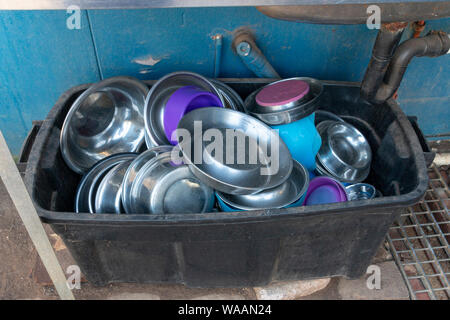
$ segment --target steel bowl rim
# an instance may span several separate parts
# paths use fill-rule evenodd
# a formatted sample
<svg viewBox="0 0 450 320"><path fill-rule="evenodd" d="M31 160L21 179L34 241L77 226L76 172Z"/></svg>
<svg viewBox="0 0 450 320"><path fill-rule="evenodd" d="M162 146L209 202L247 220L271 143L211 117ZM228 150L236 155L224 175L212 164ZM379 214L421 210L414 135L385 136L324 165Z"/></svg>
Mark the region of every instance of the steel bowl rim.
<svg viewBox="0 0 450 320"><path fill-rule="evenodd" d="M175 176L176 180L181 180L179 176L177 177L178 172L186 171L189 175L185 175L183 179L192 179L193 182L195 180L199 183L201 190L205 196L205 201L199 213L203 213L207 212L209 208L213 206L214 200L214 189L201 182L189 169L189 167L185 165L174 167L173 170L165 172L159 179L158 183L156 183L152 191L152 195L159 193L163 190L163 191L167 191L169 188L170 179L173 179L172 176ZM154 211L157 206L157 202L153 201L151 203L151 207ZM150 199L154 199L153 195ZM151 212L154 214L159 214L155 213ZM162 160L166 161L167 159Z"/></svg>
<svg viewBox="0 0 450 320"><path fill-rule="evenodd" d="M87 184L89 178L93 175L96 170L102 170L94 174L94 178L106 172L119 163L130 159L134 159L137 155L137 153L118 153L107 157L97 162L94 166L90 168L88 172L84 174L80 182L77 187L75 199L75 213L81 213L80 210L81 193ZM88 190L88 199L92 198L93 192L90 186ZM88 205L90 213L95 213L91 205ZM104 169L100 168L104 166ZM97 179L94 181L98 181Z"/></svg>
<svg viewBox="0 0 450 320"><path fill-rule="evenodd" d="M188 165L194 175L196 176L204 183L209 185L209 182L213 181L218 185L223 186L224 190L231 190L225 193L242 194L252 194L268 188L275 187L282 183L288 179L293 169L293 160L291 155L287 146L284 142L279 135L274 133L272 128L271 128L263 122L242 112L226 108L209 107L211 108L207 108L202 112L211 112L215 110L223 110L219 112L225 112L234 113L241 117L248 117L249 121L255 122L259 125L263 127L274 137L276 136L279 140L279 146L283 145L285 152L289 154L291 161L285 177L281 182L276 185L269 187L262 188L260 187L246 187L238 186L231 184L227 182L223 182L207 173L202 170L188 158L186 157L184 152L182 146L179 147L182 152L184 162ZM191 115L199 110L199 109L190 112ZM208 183L204 182L202 178L208 179ZM202 175L201 179L198 175ZM215 185L213 188L217 189Z"/></svg>
<svg viewBox="0 0 450 320"><path fill-rule="evenodd" d="M134 179L129 192L130 192L130 199L133 201L130 201L130 208L131 214L141 214L143 213L137 212L138 211L134 205L133 195L138 187L142 184L141 180L143 179L142 176L149 170L154 166L156 166L159 162L160 157L164 155L166 152L160 154L146 162L137 173Z"/></svg>
<svg viewBox="0 0 450 320"><path fill-rule="evenodd" d="M346 122L342 122L327 120L319 123L316 128L324 141L316 157L320 163L323 168L334 177L341 181L345 180L349 182L353 182L362 181L367 177L370 172L371 163L372 159L372 154L371 150L370 145L365 137L357 128L350 124ZM363 138L368 148L369 158L368 164L363 168L356 168L346 163L341 159L337 155L335 151L330 147L328 141L332 138L328 135L328 131L335 125L342 125L351 130L357 133L357 135ZM333 157L340 165L342 167L353 172L352 176L355 177L352 179L347 179L336 173L336 170L331 167L325 162L323 158L325 153L327 154L331 153Z"/></svg>
<svg viewBox="0 0 450 320"><path fill-rule="evenodd" d="M172 151L168 152L164 152L160 154L153 158L144 165L138 172L132 184L131 190L133 194L138 192L134 192L142 186L142 181L148 173L150 171L154 173L156 167L162 163L166 163L171 161ZM199 180L201 182L189 169L188 165L182 165L180 166L175 166L172 170L168 171L167 170L158 172L157 178L157 182L150 193L150 200L151 198L151 194L157 185L164 181L164 176L172 172L181 168L189 170L192 176ZM212 196L214 194L213 189L208 186L204 184L202 188L204 191L205 187L211 189ZM163 213L155 213L150 211L145 213L139 213L142 214L165 214ZM207 205L205 202L204 209L207 209ZM138 211L134 207L133 210ZM138 212L133 212L133 214L136 213Z"/></svg>
<svg viewBox="0 0 450 320"><path fill-rule="evenodd" d="M68 146L68 142L67 129L72 118L74 113L75 113L87 97L96 92L100 89L110 84L117 82L125 82L131 84L137 88L142 91L144 99L149 91L148 87L144 83L137 79L133 77L125 76L118 76L105 79L99 82L95 83L90 86L83 92L77 98L72 104L68 112L65 117L61 130L60 137L60 148L62 156L69 168L75 172L79 174L85 173L90 169L84 170L76 165L72 160ZM137 147L136 150L132 150L131 152L137 151Z"/></svg>
<svg viewBox="0 0 450 320"><path fill-rule="evenodd" d="M288 123L302 119L310 115L316 111L323 95L324 87L322 82L318 79L307 77L294 77L280 80L270 83L252 92L244 101L244 108L245 112L254 116L271 125L279 125ZM318 87L317 93L310 99L304 102L292 103L284 105L276 106L278 108L283 108L279 110L263 111L259 110L255 111L255 106L258 106L255 99L257 93L264 88L279 82L287 81L289 80L306 80L310 85L313 84ZM290 122L287 122L282 118L288 118ZM272 118L276 118L278 120L273 120ZM287 106L284 109L283 106Z"/></svg>
<svg viewBox="0 0 450 320"><path fill-rule="evenodd" d="M217 79L211 78L210 77L210 81L211 81L213 85L215 85L220 93L224 96L224 100L227 100L227 96L231 100L231 104L233 105L232 109L234 110L243 112L244 110L244 102L241 96L233 89L225 83ZM223 90L224 94L222 94Z"/></svg>
<svg viewBox="0 0 450 320"><path fill-rule="evenodd" d="M121 197L125 213L129 214L128 211L132 211L130 205L130 194L133 182L139 172L145 165L145 164L149 162L155 158L160 154L166 152L171 152L174 146L164 145L160 145L162 146L157 146L147 150L137 156L130 164L124 176L123 181L123 192ZM139 169L135 173L134 180L130 183L128 183L129 178L131 171L136 169L136 165L150 154L152 151L154 156L147 160L147 162L141 165Z"/></svg>
<svg viewBox="0 0 450 320"><path fill-rule="evenodd" d="M369 187L372 191L371 197L368 199L359 199L351 200L352 201L367 200L374 199L376 196L378 190L372 185L367 183L356 183L345 187L345 190L347 194L347 196L350 202L350 194L352 189L357 188L359 188L363 186L365 187ZM356 189L358 190L360 189Z"/></svg>
<svg viewBox="0 0 450 320"><path fill-rule="evenodd" d="M299 200L306 192L308 188L309 182L309 173L304 166L294 159L293 160L294 165L292 170L298 170L304 178L304 182L302 188L300 188L296 195L286 203L273 207L264 208L258 207L251 207L239 204L228 199L226 193L221 192L216 190L216 193L224 203L234 209L243 210L255 210L264 209L283 208L292 204ZM279 187L279 186L272 188L263 190L255 194L249 195L256 195L270 190ZM292 176L292 172L290 176L284 183L288 183L289 180Z"/></svg>
<svg viewBox="0 0 450 320"><path fill-rule="evenodd" d="M183 76L190 76L198 79L202 81L212 89L211 93L215 94L220 100L223 106L225 104L224 99L222 95L219 91L214 84L205 77L197 73L186 71L176 71L168 74L159 79L150 89L147 94L145 101L144 108L144 124L147 135L148 142L155 146L166 144L171 144L166 137L164 132L160 135L168 141L159 141L158 135L153 131L155 130L150 122L151 108L149 104L153 94L160 87L168 80L175 77L182 75ZM185 84L188 85L193 85L191 84Z"/></svg>
<svg viewBox="0 0 450 320"><path fill-rule="evenodd" d="M126 160L117 164L109 170L101 180L96 192L95 201L95 213L98 214L121 214L120 207L118 211L119 212L102 212L97 208L100 206L98 202L100 201L102 202L106 200L104 199L102 200L98 197L100 196L99 191L100 190L104 187L105 187L107 182L120 170L122 170L122 167L129 166L133 160ZM121 195L123 190L122 185L122 183L117 191L118 195L116 193L116 197L119 197L119 201L121 201ZM123 182L123 177L122 180Z"/></svg>

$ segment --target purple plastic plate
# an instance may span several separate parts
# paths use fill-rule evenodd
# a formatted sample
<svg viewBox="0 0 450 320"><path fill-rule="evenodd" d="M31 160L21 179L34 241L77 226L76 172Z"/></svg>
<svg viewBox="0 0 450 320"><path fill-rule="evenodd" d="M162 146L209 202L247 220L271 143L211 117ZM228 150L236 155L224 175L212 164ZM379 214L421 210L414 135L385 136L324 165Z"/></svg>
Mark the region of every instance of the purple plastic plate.
<svg viewBox="0 0 450 320"><path fill-rule="evenodd" d="M347 196L344 187L337 181L331 178L322 176L323 177L317 177L312 180L309 185L307 193L305 198L304 205L312 205L334 203L339 202L343 202L347 201Z"/></svg>

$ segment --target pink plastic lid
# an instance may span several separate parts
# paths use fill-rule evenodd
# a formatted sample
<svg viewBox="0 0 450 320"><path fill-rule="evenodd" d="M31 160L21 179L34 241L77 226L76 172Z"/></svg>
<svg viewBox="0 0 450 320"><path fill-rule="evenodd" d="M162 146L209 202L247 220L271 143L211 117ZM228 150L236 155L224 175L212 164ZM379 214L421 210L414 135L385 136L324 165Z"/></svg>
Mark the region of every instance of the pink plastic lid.
<svg viewBox="0 0 450 320"><path fill-rule="evenodd" d="M265 87L259 91L255 98L257 104L261 106L265 106L269 107L287 104L291 102L300 100L302 98L309 92L310 88L309 84L301 80L293 79L291 80L281 81Z"/></svg>

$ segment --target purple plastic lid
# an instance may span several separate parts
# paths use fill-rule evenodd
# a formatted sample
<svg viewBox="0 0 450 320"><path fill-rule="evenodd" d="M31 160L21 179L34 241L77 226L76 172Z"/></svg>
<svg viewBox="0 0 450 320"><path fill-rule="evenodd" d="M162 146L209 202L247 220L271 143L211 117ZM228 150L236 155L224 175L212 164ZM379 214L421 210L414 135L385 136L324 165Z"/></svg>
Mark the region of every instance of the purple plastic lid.
<svg viewBox="0 0 450 320"><path fill-rule="evenodd" d="M214 94L210 92L201 90L200 88L193 86L186 86L178 89L171 95L166 104L164 112L164 128L166 136L172 145L176 145L178 140L172 140L172 134L177 128L179 122L185 114L195 109L205 107L223 107L223 106L219 98Z"/></svg>
<svg viewBox="0 0 450 320"><path fill-rule="evenodd" d="M309 84L305 81L300 80L296 79L282 81L267 86L261 89L256 96L255 99L258 105L267 107L274 106L284 105L292 102L297 101L304 97L309 92L310 88Z"/></svg>
<svg viewBox="0 0 450 320"><path fill-rule="evenodd" d="M340 183L335 180L331 178L322 176L315 178L310 182L304 202L304 205L311 205L332 203L341 202L347 201L347 196L344 187Z"/></svg>

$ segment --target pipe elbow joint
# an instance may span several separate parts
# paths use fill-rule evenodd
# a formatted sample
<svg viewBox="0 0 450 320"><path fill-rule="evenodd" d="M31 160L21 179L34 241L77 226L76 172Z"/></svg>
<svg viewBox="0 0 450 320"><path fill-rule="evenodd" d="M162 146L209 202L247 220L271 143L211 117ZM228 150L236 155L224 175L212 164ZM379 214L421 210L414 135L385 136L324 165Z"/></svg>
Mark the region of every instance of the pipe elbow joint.
<svg viewBox="0 0 450 320"><path fill-rule="evenodd" d="M422 38L416 38L405 41L396 49L387 69L382 82L376 90L374 94L368 95L370 103L379 104L384 102L393 96L399 87L408 66L413 57L420 57L424 56L431 57L437 57L449 53L450 47L450 35L447 34L441 31L431 31L429 34Z"/></svg>

